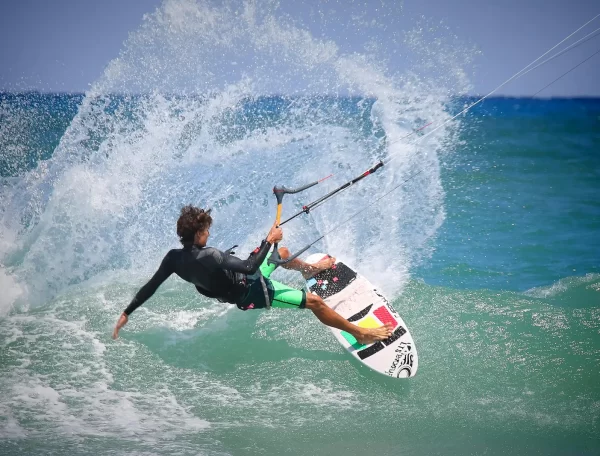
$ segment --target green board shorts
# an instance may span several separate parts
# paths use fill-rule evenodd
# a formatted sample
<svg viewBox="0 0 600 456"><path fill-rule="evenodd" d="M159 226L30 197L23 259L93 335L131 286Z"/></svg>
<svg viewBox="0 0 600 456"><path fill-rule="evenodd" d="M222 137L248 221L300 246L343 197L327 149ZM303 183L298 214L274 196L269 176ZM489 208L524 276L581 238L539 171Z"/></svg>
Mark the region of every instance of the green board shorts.
<svg viewBox="0 0 600 456"><path fill-rule="evenodd" d="M276 268L277 264L268 264L268 259L265 259L256 273L252 275L247 276L248 288L248 293L242 302L236 305L242 310L266 308L265 296L260 279L261 274L264 278L272 308L290 308L301 309L305 308L306 302L306 292L288 286L269 278L271 274Z"/></svg>

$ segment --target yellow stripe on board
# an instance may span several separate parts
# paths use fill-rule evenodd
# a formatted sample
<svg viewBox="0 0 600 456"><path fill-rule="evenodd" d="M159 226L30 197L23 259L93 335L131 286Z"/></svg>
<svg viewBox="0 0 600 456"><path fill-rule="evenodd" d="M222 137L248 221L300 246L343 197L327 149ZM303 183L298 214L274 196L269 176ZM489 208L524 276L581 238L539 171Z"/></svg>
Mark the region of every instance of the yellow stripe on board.
<svg viewBox="0 0 600 456"><path fill-rule="evenodd" d="M381 323L377 321L371 316L367 316L367 317L360 321L357 325L357 326L365 328L376 328L381 326Z"/></svg>

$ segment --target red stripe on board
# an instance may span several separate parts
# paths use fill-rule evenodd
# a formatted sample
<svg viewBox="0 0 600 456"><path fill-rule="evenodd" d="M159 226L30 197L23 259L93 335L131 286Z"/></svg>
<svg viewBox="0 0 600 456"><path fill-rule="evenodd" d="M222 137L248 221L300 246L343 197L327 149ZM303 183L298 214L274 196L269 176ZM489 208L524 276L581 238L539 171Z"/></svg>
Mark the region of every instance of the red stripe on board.
<svg viewBox="0 0 600 456"><path fill-rule="evenodd" d="M382 306L374 311L373 313L382 323L386 324L387 323L391 323L395 328L398 324L397 322L394 318L384 306Z"/></svg>

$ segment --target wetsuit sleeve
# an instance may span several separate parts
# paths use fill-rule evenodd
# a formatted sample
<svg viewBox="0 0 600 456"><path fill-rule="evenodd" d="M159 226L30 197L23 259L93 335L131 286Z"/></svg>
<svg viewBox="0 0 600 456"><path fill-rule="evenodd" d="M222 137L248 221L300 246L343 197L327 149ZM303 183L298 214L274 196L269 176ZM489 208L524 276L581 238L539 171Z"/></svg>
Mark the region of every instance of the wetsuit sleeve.
<svg viewBox="0 0 600 456"><path fill-rule="evenodd" d="M242 260L231 255L223 254L220 266L222 269L226 269L235 272L246 274L253 274L257 271L269 252L271 244L265 240L263 240L260 247L253 251L246 260Z"/></svg>
<svg viewBox="0 0 600 456"><path fill-rule="evenodd" d="M124 312L128 316L152 296L158 288L174 271L172 256L168 253L163 260L158 270L148 282L140 289Z"/></svg>

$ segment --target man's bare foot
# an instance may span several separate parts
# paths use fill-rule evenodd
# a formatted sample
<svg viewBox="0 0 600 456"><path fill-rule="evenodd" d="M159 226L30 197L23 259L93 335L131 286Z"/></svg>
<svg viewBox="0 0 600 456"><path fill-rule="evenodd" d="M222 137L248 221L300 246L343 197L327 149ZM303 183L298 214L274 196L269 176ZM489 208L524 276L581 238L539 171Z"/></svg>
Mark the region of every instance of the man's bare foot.
<svg viewBox="0 0 600 456"><path fill-rule="evenodd" d="M359 343L365 345L373 343L377 341L384 340L388 338L392 335L392 331L393 327L390 323L386 323L386 324L380 327L376 328L362 328L362 334L353 334Z"/></svg>
<svg viewBox="0 0 600 456"><path fill-rule="evenodd" d="M314 276L323 271L331 268L336 262L336 258L328 256L316 263L310 265L310 269L308 270L302 271L302 274L305 279L308 279Z"/></svg>

